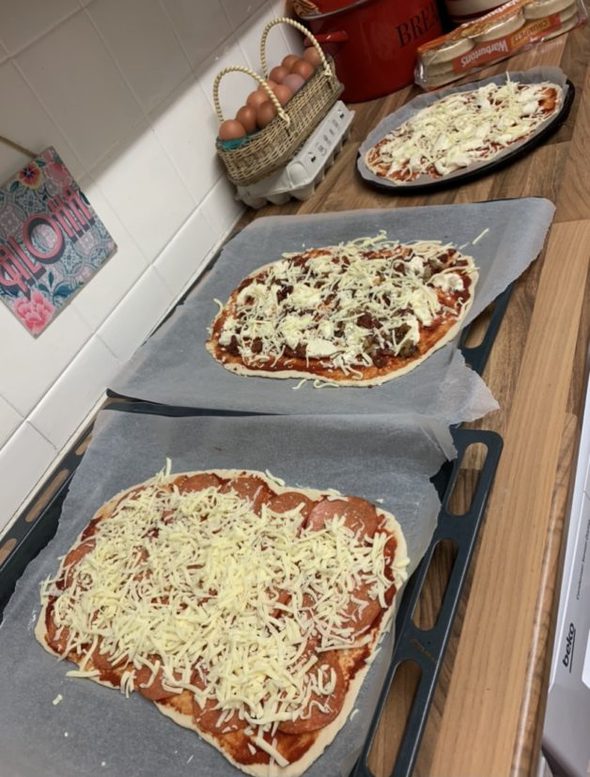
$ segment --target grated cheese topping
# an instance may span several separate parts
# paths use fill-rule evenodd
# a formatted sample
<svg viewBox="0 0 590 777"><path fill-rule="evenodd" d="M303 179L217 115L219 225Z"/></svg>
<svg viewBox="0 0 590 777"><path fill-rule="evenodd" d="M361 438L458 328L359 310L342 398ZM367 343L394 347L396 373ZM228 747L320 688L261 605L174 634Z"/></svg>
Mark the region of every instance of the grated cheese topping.
<svg viewBox="0 0 590 777"><path fill-rule="evenodd" d="M320 532L302 528L301 506L279 515L263 504L257 516L251 503L234 492L213 486L194 492L181 493L173 481L162 472L146 485L123 496L108 519L97 522L93 548L74 565L62 566L57 576L44 582L41 601L53 603L53 618L59 633L66 627L69 635L64 655L74 651L86 656L98 646L113 666L124 667L120 690L127 695L137 689L135 673L145 666L150 672L149 686L161 669L163 688L177 692L189 689L200 706L213 699L224 722L235 712L261 735L279 722L304 716L312 694L329 699L336 678L314 666L322 652L359 646L371 636L356 629L351 611L361 595L358 612L368 605L366 593L386 608L385 595L393 580L397 589L406 577L407 558L396 557L386 570L385 545L391 534L379 530L373 538L361 537L345 525L344 517L333 517ZM96 670L84 671L84 659L74 676L91 676Z"/></svg>
<svg viewBox="0 0 590 777"><path fill-rule="evenodd" d="M283 254L281 260L265 267L245 280L213 322L211 339L218 347L223 362L224 354L239 355L243 364L254 369L285 370L295 357L324 370L335 370L353 380L363 378L367 369L386 367L393 359L410 357L417 352L423 329L443 320L460 318L477 275L473 259L461 253L450 244L426 240L404 243L389 239L384 231L375 236L361 238L333 246L309 249L303 253Z"/></svg>
<svg viewBox="0 0 590 777"><path fill-rule="evenodd" d="M427 106L389 133L366 153L367 166L377 175L401 182L414 180L422 174L437 178L475 163L492 159L513 143L531 134L543 122L560 108L563 92L559 85L546 82L526 84L512 81L508 78L505 84L489 83L471 91L455 92ZM555 104L549 112L543 105L550 88L556 95Z"/></svg>

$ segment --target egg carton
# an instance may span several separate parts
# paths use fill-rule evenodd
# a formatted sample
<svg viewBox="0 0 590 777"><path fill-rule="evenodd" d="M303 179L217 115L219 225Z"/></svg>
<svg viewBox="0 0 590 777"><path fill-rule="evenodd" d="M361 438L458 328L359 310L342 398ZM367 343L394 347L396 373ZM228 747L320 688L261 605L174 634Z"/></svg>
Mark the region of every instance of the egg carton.
<svg viewBox="0 0 590 777"><path fill-rule="evenodd" d="M347 108L342 101L337 101L296 154L286 165L274 173L249 186L237 185L237 198L254 209L259 209L269 203L280 205L285 203L292 197L302 201L309 198L340 150L349 133L349 129L355 113Z"/></svg>

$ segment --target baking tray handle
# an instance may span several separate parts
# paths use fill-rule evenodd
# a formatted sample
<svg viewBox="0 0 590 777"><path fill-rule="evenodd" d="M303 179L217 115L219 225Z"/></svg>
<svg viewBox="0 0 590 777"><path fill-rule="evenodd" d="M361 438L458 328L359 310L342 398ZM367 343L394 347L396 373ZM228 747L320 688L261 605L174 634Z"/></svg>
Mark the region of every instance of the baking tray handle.
<svg viewBox="0 0 590 777"><path fill-rule="evenodd" d="M490 306L492 310L485 333L480 343L475 346L467 346L466 344L471 328L474 324L471 324L462 331L459 342L459 347L469 367L480 375L482 375L502 320L515 285L514 281L492 302Z"/></svg>
<svg viewBox="0 0 590 777"><path fill-rule="evenodd" d="M476 430L456 429L453 434L457 452L443 499L438 525L426 554L408 582L396 621L396 629L400 637L395 646L390 665L364 747L350 777L375 777L368 765L368 758L382 712L387 700L394 676L402 663L410 660L419 666L421 673L400 744L391 777L410 777L414 766L440 669L472 555L501 452L503 439L495 432ZM443 540L452 540L458 550L435 625L430 629L421 629L413 623L412 618L423 588L436 546ZM458 478L465 452L469 446L478 443L486 447L486 454L469 510L459 517L448 510L448 502Z"/></svg>

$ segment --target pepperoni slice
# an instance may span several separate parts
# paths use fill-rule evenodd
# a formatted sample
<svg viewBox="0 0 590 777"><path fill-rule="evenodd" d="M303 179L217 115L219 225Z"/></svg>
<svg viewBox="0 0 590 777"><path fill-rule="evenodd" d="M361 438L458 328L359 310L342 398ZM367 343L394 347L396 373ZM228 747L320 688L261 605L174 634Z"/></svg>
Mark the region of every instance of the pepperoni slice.
<svg viewBox="0 0 590 777"><path fill-rule="evenodd" d="M175 520L176 514L174 510L171 509L163 511L162 516L162 521L165 525L169 525Z"/></svg>
<svg viewBox="0 0 590 777"><path fill-rule="evenodd" d="M153 701L157 701L167 699L179 694L166 690L163 686L164 674L162 668L157 671L152 682L148 686L148 683L152 675L152 671L146 666L142 666L139 670L136 670L134 682L135 689L143 696Z"/></svg>
<svg viewBox="0 0 590 777"><path fill-rule="evenodd" d="M291 599L291 594L287 591L283 589L275 590L277 589L271 589L268 593L273 602L277 604L287 605ZM277 619L284 615L284 610L280 607L274 607L270 613L271 617Z"/></svg>
<svg viewBox="0 0 590 777"><path fill-rule="evenodd" d="M390 605L397 591L396 586L393 584L395 579L394 566L395 557L397 549L397 538L393 535L389 535L389 536L385 543L383 551L384 559L384 572L385 576L392 584L385 592L385 600L388 607Z"/></svg>
<svg viewBox="0 0 590 777"><path fill-rule="evenodd" d="M344 612L344 619L341 626L345 628L352 628L354 637L359 636L365 632L373 623L382 611L382 608L378 600L371 596L371 590L372 586L366 583L361 583L351 594L351 599Z"/></svg>
<svg viewBox="0 0 590 777"><path fill-rule="evenodd" d="M198 727L205 732L223 734L243 730L247 725L246 721L239 718L237 711L234 711L228 719L224 719L220 722L222 711L217 705L216 701L212 699L208 699L202 709L201 709L195 699L193 705L193 718Z"/></svg>
<svg viewBox="0 0 590 777"><path fill-rule="evenodd" d="M179 492L183 493L200 491L212 487L218 488L221 484L221 480L214 474L210 473L200 473L184 478L178 485Z"/></svg>
<svg viewBox="0 0 590 777"><path fill-rule="evenodd" d="M100 642L98 646L91 655L92 664L100 673L100 679L116 687L120 687L122 678L125 671L133 668L127 656L122 656L117 659L116 663L113 662L107 653L100 653Z"/></svg>
<svg viewBox="0 0 590 777"><path fill-rule="evenodd" d="M131 502L135 500L143 489L145 487L136 487L122 495L109 510L107 514L103 506L96 517L91 520L84 530L81 536L82 542L92 537L96 534L99 524L112 515L119 509L119 507L129 501Z"/></svg>
<svg viewBox="0 0 590 777"><path fill-rule="evenodd" d="M320 642L320 638L315 635L310 635L307 639L304 649L298 661L301 664L305 664L309 659L313 655L315 655L318 646Z"/></svg>
<svg viewBox="0 0 590 777"><path fill-rule="evenodd" d="M66 570L65 579L65 585L69 586L72 584L74 576L74 569L90 551L94 549L96 542L94 538L91 538L84 541L68 552L64 561L64 565Z"/></svg>
<svg viewBox="0 0 590 777"><path fill-rule="evenodd" d="M84 541L69 551L64 560L64 566L67 567L75 566L77 564L94 548L96 543L95 539L91 538Z"/></svg>
<svg viewBox="0 0 590 777"><path fill-rule="evenodd" d="M144 486L139 486L130 490L126 493L121 496L112 509L112 513L116 512L119 507L129 501L132 502L137 499L142 490L146 487Z"/></svg>
<svg viewBox="0 0 590 777"><path fill-rule="evenodd" d="M111 671L115 666L107 653L102 653L100 650L101 647L100 642L93 652L91 658L92 663L99 671ZM121 667L126 663L126 659L121 659L116 666Z"/></svg>
<svg viewBox="0 0 590 777"><path fill-rule="evenodd" d="M222 494L232 491L245 500L251 502L253 511L258 514L263 503L267 502L272 495L271 491L263 480L256 476L241 476L227 482L221 489Z"/></svg>
<svg viewBox="0 0 590 777"><path fill-rule="evenodd" d="M343 705L347 689L347 682L335 654L327 651L309 672L310 679L320 673L324 684L330 681L333 672L335 676L335 686L331 694L325 695L313 691L303 716L291 721L284 721L280 723L278 729L286 734L300 734L318 730L326 726L338 716Z"/></svg>
<svg viewBox="0 0 590 777"><path fill-rule="evenodd" d="M346 526L355 533L360 532L360 537L372 537L377 529L379 521L375 507L365 500L357 497L347 497L346 500L335 500L323 499L313 508L308 518L307 527L315 531L323 529L327 521L332 518L344 516Z"/></svg>
<svg viewBox="0 0 590 777"><path fill-rule="evenodd" d="M272 496L266 504L272 511L281 514L299 508L300 513L304 519L307 519L312 510L314 503L311 499L297 492L286 492L282 494Z"/></svg>
<svg viewBox="0 0 590 777"><path fill-rule="evenodd" d="M308 613L312 613L317 603L317 599L310 593L308 592L303 594L302 601L302 611L307 611Z"/></svg>
<svg viewBox="0 0 590 777"><path fill-rule="evenodd" d="M81 536L82 541L83 541L91 537L96 533L98 525L103 519L101 515L98 517L93 519L84 530Z"/></svg>
<svg viewBox="0 0 590 777"><path fill-rule="evenodd" d="M48 612L46 617L47 643L56 653L64 654L70 637L70 631L68 627L64 626L60 630L55 623L53 618L53 614Z"/></svg>
<svg viewBox="0 0 590 777"><path fill-rule="evenodd" d="M394 562L397 546L397 539L391 534L387 540L386 540L383 551L384 559L384 573L388 580L393 581L394 579Z"/></svg>
<svg viewBox="0 0 590 777"><path fill-rule="evenodd" d="M202 708L199 704L196 699L193 699L193 720L202 731L214 734L224 734L241 730L247 727L247 722L240 718L237 711L233 711L229 718L220 720L222 714L222 710L215 699L207 699ZM191 681L196 687L204 689L205 685L198 672L194 672Z"/></svg>
<svg viewBox="0 0 590 777"><path fill-rule="evenodd" d="M147 548L142 545L138 544L132 548L131 552L133 559L133 567L136 567L147 561L149 557L149 553ZM145 573L139 573L133 579L140 579L145 576Z"/></svg>
<svg viewBox="0 0 590 777"><path fill-rule="evenodd" d="M397 591L395 585L391 585L385 592L384 596L385 600L387 606L390 606L394 598Z"/></svg>

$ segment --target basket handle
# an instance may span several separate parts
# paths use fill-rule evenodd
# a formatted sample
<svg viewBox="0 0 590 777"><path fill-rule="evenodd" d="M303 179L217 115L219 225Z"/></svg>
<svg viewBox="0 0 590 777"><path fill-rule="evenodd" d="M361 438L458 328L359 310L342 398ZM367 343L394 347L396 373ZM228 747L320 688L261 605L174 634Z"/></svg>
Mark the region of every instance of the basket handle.
<svg viewBox="0 0 590 777"><path fill-rule="evenodd" d="M323 68L324 74L327 78L334 79L335 77L333 72L322 49L317 40L309 30L302 24L288 17L278 17L267 23L262 33L260 44L260 53L262 70L268 77L268 67L266 59L266 43L269 31L276 25L282 23L288 24L294 27L304 34L310 41L316 49L320 57Z"/></svg>
<svg viewBox="0 0 590 777"><path fill-rule="evenodd" d="M213 97L216 114L220 123L224 121L224 118L219 99L219 87L221 79L227 74L231 72L242 72L257 80L266 92L277 111L278 116L285 122L287 127L290 125L290 117L281 105L276 96L262 77L246 66L228 66L220 71L216 77L213 86Z"/></svg>

